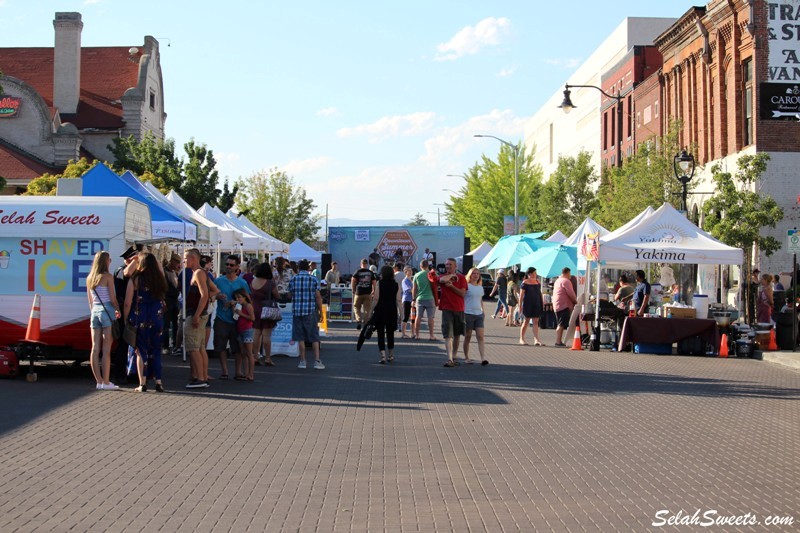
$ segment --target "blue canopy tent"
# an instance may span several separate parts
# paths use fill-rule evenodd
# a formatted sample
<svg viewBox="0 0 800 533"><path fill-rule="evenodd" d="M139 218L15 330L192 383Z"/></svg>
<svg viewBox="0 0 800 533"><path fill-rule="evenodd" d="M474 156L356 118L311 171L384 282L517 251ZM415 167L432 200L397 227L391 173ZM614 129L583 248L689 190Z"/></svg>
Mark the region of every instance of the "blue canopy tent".
<svg viewBox="0 0 800 533"><path fill-rule="evenodd" d="M160 202L154 201L153 196L132 174L130 176L140 187L131 184L100 162L83 176L83 196L91 197L104 196L129 197L146 204L150 210L152 222L152 235L154 239L164 238L185 241L195 241L197 233L196 225L187 221L171 209L166 209Z"/></svg>

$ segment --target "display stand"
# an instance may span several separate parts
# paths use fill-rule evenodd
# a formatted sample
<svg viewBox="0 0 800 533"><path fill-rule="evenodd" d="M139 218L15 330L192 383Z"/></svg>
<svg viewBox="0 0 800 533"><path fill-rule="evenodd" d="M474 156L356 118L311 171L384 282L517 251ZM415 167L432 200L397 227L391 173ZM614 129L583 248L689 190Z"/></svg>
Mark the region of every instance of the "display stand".
<svg viewBox="0 0 800 533"><path fill-rule="evenodd" d="M353 300L353 292L351 287L345 284L338 284L329 288L328 321L333 322L352 322Z"/></svg>
<svg viewBox="0 0 800 533"><path fill-rule="evenodd" d="M281 310L282 320L278 322L272 332L271 345L271 352L274 356L278 354L292 357L299 357L299 350L298 343L292 340L292 303L282 303L278 305Z"/></svg>

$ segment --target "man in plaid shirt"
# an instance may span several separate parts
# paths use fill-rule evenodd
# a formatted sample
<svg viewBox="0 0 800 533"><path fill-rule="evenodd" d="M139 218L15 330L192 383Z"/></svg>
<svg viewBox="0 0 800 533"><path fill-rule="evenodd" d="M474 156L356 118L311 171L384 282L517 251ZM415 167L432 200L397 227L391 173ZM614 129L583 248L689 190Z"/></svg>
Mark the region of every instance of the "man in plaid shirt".
<svg viewBox="0 0 800 533"><path fill-rule="evenodd" d="M292 305L292 340L298 342L300 362L297 368L306 369L305 350L305 342L311 342L315 358L314 368L320 370L325 368L320 359L319 352L320 345L318 324L322 307L322 301L319 280L309 274L309 262L304 259L299 262L299 273L291 279L288 285L288 290L291 295Z"/></svg>

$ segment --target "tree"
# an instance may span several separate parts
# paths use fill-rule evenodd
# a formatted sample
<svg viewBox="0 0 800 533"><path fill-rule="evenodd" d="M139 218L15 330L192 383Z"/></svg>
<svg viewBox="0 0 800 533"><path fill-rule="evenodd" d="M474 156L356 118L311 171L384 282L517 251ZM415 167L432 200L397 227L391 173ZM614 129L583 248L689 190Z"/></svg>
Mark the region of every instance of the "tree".
<svg viewBox="0 0 800 533"><path fill-rule="evenodd" d="M305 240L311 240L320 229L317 223L320 217L312 214L316 206L311 199L307 198L305 188L295 185L293 179L283 172L274 168L268 171L255 172L248 179L238 179L235 185L238 189L235 202L238 212L244 214L257 226L273 236L285 242L291 242L298 238Z"/></svg>
<svg viewBox="0 0 800 533"><path fill-rule="evenodd" d="M39 177L34 179L28 184L27 189L24 195L36 196L51 195L55 195L57 188L57 182L59 178L80 178L96 165L100 162L96 160L90 161L84 157L77 161L70 160L63 173L53 175L46 173Z"/></svg>
<svg viewBox="0 0 800 533"><path fill-rule="evenodd" d="M465 177L466 184L461 187L458 196L451 197L451 201L445 205L449 223L464 226L466 236L475 242L487 241L496 242L504 233L504 223L503 216L514 214L514 149L502 144L496 161L482 155L482 161L471 168ZM540 166L534 163L532 157L525 154L524 147L520 147L518 160L519 202L519 215L528 217L527 229L537 228L541 226L541 218L536 207L543 174Z"/></svg>
<svg viewBox="0 0 800 533"><path fill-rule="evenodd" d="M426 220L422 214L418 212L414 215L409 223L405 224L405 226L430 226L430 223Z"/></svg>
<svg viewBox="0 0 800 533"><path fill-rule="evenodd" d="M220 197L224 194L225 202L232 206L231 198L236 195L236 188L232 191L224 187L222 192L218 188L219 177L213 152L204 144L197 144L193 138L183 145L187 158L185 160L175 155L175 144L173 139L157 139L149 132L139 141L132 136L125 138L115 138L109 147L116 159L113 168L119 172L128 170L145 181L151 181L164 195L173 189L196 210L205 203L219 206Z"/></svg>
<svg viewBox="0 0 800 533"><path fill-rule="evenodd" d="M680 151L678 133L681 127L680 121L672 121L665 137L653 137L639 144L635 153L624 161L622 168L615 167L604 169L597 195L598 203L592 215L595 220L610 230L616 229L649 206L657 208L666 202L678 206L681 186L674 176L673 164L675 154ZM693 188L695 184L689 183L689 189Z"/></svg>
<svg viewBox="0 0 800 533"><path fill-rule="evenodd" d="M559 156L558 167L547 182L542 185L538 203L538 210L543 224L536 229L553 233L558 230L569 235L582 223L584 219L597 209L598 201L592 185L597 182L598 177L591 163L591 153L582 150L577 157L567 156Z"/></svg>

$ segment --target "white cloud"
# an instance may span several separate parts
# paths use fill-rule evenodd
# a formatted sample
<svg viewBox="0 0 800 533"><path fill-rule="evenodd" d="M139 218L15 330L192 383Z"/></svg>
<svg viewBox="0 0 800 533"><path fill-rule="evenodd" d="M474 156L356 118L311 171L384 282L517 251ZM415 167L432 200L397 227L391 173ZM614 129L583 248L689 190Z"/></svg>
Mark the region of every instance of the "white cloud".
<svg viewBox="0 0 800 533"><path fill-rule="evenodd" d="M290 161L281 167L280 169L291 176L296 176L315 171L325 167L331 165L333 161L330 157L323 156L300 160L294 160Z"/></svg>
<svg viewBox="0 0 800 533"><path fill-rule="evenodd" d="M94 5L99 3L101 1L99 0L85 0L84 3L84 5Z"/></svg>
<svg viewBox="0 0 800 533"><path fill-rule="evenodd" d="M337 116L342 115L338 108L334 107L328 107L319 110L316 112L316 116Z"/></svg>
<svg viewBox="0 0 800 533"><path fill-rule="evenodd" d="M348 128L343 128L337 131L337 135L342 138L365 135L370 136L370 142L378 142L392 136L411 136L426 132L432 128L437 115L432 112L417 112L411 114L403 115L385 116L372 123Z"/></svg>
<svg viewBox="0 0 800 533"><path fill-rule="evenodd" d="M509 32L511 24L510 20L504 17L498 18L490 17L480 21L477 25L464 27L459 31L447 42L438 45L435 59L439 61L454 60L464 56L476 54L485 47L498 45Z"/></svg>
<svg viewBox="0 0 800 533"><path fill-rule="evenodd" d="M548 64L563 68L563 69L570 70L576 68L582 61L578 58L545 58L544 62Z"/></svg>
<svg viewBox="0 0 800 533"><path fill-rule="evenodd" d="M505 67L500 70L497 74L496 76L501 78L505 77L508 77L512 75L516 72L517 67L515 66L511 66L509 67Z"/></svg>
<svg viewBox="0 0 800 533"><path fill-rule="evenodd" d="M214 152L214 157L217 163L216 167L220 174L230 173L233 169L237 168L237 164L240 159L241 155L238 153Z"/></svg>
<svg viewBox="0 0 800 533"><path fill-rule="evenodd" d="M494 109L487 114L471 117L465 122L455 126L443 128L439 134L425 141L425 154L421 159L430 164L434 164L451 159L473 149L478 142L484 143L497 142L492 139L475 139L474 134L495 135L513 143L517 142L524 137L524 125L530 117L517 117L509 110ZM488 145L482 150L489 155L499 150L499 145L493 149Z"/></svg>

